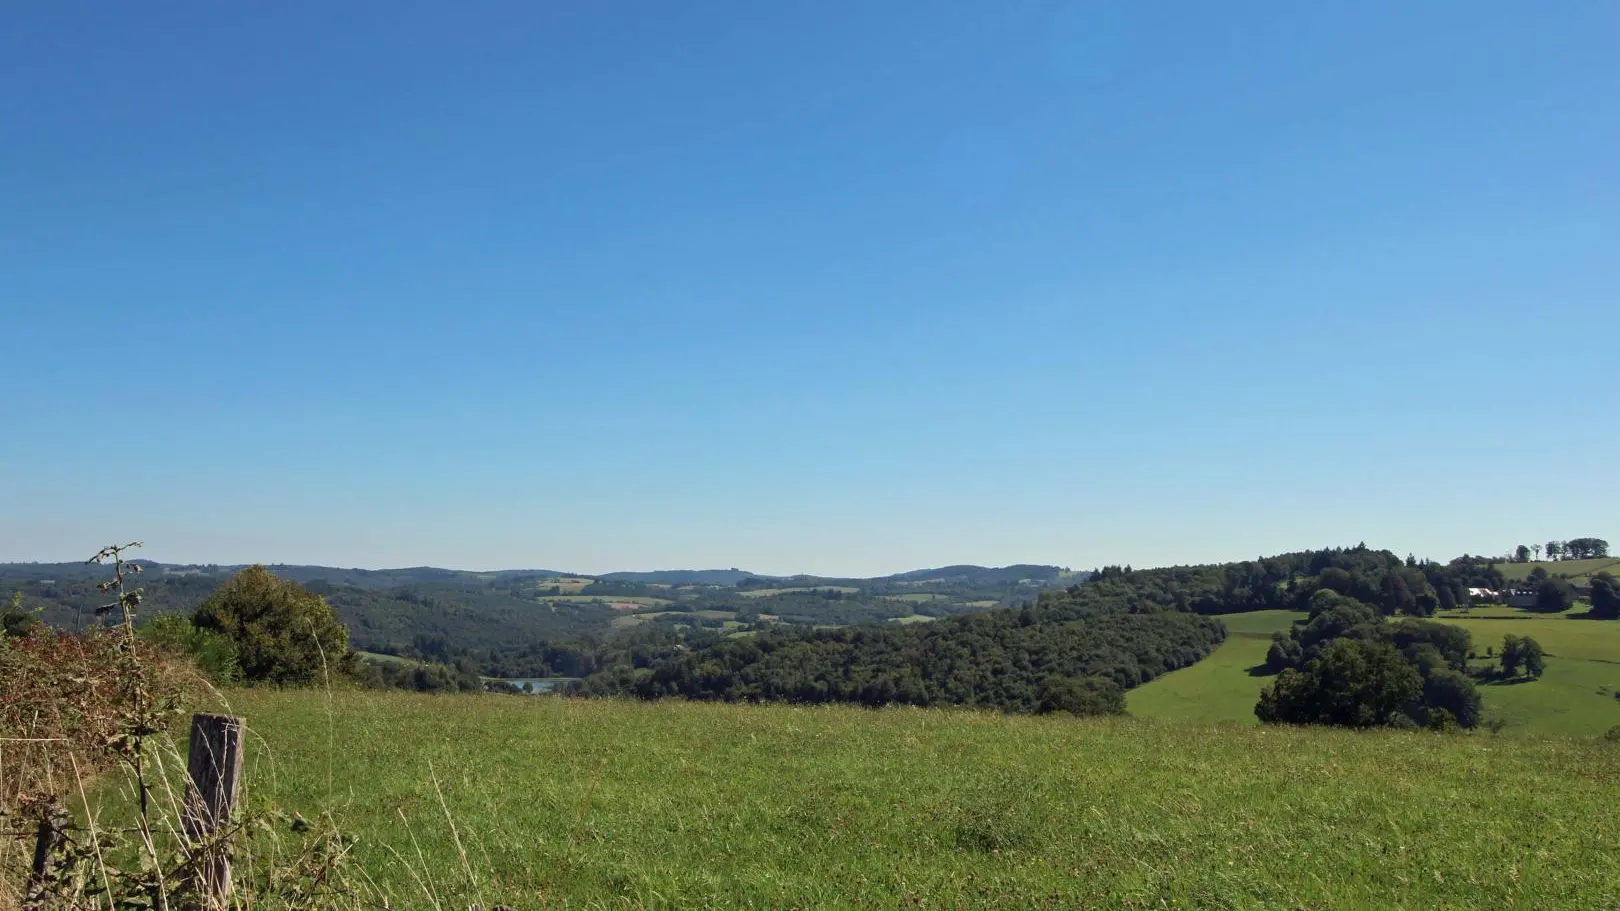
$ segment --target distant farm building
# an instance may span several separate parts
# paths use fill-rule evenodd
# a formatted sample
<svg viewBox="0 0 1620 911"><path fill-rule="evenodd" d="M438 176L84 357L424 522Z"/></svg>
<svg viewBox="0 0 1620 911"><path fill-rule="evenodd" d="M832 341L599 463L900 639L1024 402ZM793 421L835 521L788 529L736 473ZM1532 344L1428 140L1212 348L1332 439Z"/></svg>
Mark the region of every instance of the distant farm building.
<svg viewBox="0 0 1620 911"><path fill-rule="evenodd" d="M1505 597L1501 599L1503 603L1515 608L1531 608L1537 605L1537 590L1528 588L1516 588L1504 592Z"/></svg>

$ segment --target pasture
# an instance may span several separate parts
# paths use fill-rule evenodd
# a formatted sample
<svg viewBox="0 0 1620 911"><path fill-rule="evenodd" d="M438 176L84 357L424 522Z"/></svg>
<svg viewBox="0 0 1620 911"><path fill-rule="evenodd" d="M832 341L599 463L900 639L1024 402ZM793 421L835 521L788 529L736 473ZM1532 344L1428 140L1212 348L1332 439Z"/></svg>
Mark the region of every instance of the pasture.
<svg viewBox="0 0 1620 911"><path fill-rule="evenodd" d="M1434 618L1469 630L1480 665L1492 664L1486 649L1499 650L1505 634L1534 637L1547 651L1547 671L1540 680L1482 684L1486 717L1505 721L1504 733L1525 736L1561 735L1597 736L1620 724L1620 702L1612 694L1620 690L1620 622L1584 620L1584 606L1564 614L1542 615L1504 607L1452 613ZM1282 611L1261 611L1222 616L1230 637L1203 661L1160 677L1127 693L1128 711L1143 718L1259 723L1253 713L1261 688L1273 678L1250 672L1264 662L1272 631L1286 629L1305 614Z"/></svg>
<svg viewBox="0 0 1620 911"><path fill-rule="evenodd" d="M1192 666L1171 672L1127 692L1127 705L1129 713L1143 718L1182 719L1209 722L1222 721L1259 724L1253 712L1261 689L1272 678L1250 674L1251 669L1263 664L1273 631L1287 631L1294 621L1306 617L1302 612L1271 610L1221 616L1228 629L1228 638L1210 655Z"/></svg>
<svg viewBox="0 0 1620 911"><path fill-rule="evenodd" d="M1620 816L1620 744L1560 738L1542 740L1053 717L1019 717L963 711L795 707L400 694L400 693L228 692L231 708L247 717L251 734L247 778L252 800L315 818L324 813L358 841L352 856L396 907L623 907L864 907L1411 908L1608 908L1620 903Z"/></svg>
<svg viewBox="0 0 1620 911"><path fill-rule="evenodd" d="M644 611L639 613L625 614L614 618L611 625L617 628L633 626L663 617L687 617L696 619L717 620L725 621L730 629L733 622L738 626L735 612L715 609L693 611ZM760 614L761 620L775 620L775 616Z"/></svg>
<svg viewBox="0 0 1620 911"><path fill-rule="evenodd" d="M647 607L659 607L671 604L672 600L651 596L597 595L586 596L576 595L547 595L536 597L542 603L603 604L619 610Z"/></svg>
<svg viewBox="0 0 1620 911"><path fill-rule="evenodd" d="M846 594L854 594L860 592L858 588L846 586L815 586L813 587L797 587L769 588L748 590L737 592L741 596L747 598L761 598L787 594L831 591Z"/></svg>
<svg viewBox="0 0 1620 911"><path fill-rule="evenodd" d="M1497 568L1508 582L1523 582L1535 568L1540 567L1545 569L1549 575L1567 577L1574 581L1585 582L1596 572L1605 571L1620 577L1620 558L1606 557L1600 558L1577 560L1516 563L1498 563Z"/></svg>
<svg viewBox="0 0 1620 911"><path fill-rule="evenodd" d="M589 578L564 576L562 577L549 577L539 580L535 583L538 589L547 590L554 587L562 594L574 594L597 581Z"/></svg>
<svg viewBox="0 0 1620 911"><path fill-rule="evenodd" d="M393 655L366 651L359 651L355 653L362 659L384 664L416 665L418 661Z"/></svg>

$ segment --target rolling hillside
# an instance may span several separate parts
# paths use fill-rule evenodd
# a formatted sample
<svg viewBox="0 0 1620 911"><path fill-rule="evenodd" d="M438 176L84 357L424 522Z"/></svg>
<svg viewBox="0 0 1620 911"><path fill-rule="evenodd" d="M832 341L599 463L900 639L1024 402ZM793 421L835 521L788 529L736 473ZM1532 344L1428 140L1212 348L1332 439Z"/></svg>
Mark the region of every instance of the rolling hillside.
<svg viewBox="0 0 1620 911"><path fill-rule="evenodd" d="M1443 615L1435 619L1468 629L1481 664L1493 663L1485 650L1500 648L1504 634L1530 636L1542 644L1548 653L1546 674L1538 680L1483 685L1486 715L1506 722L1504 733L1526 736L1564 735L1597 736L1620 724L1620 621L1584 620L1584 608L1551 617L1502 607ZM1261 672L1272 632L1285 630L1304 615L1278 610L1224 616L1230 636L1211 656L1189 668L1174 671L1129 692L1128 710L1139 717L1175 720L1225 720L1258 725L1253 711L1261 688L1273 678Z"/></svg>
<svg viewBox="0 0 1620 911"><path fill-rule="evenodd" d="M254 797L313 818L330 809L338 829L359 839L352 859L399 905L624 908L848 907L855 895L865 908L968 907L1313 909L1464 908L1611 908L1620 900L1620 816L1620 751L1611 743L1158 722L1019 717L954 710L819 708L383 694L234 692L226 697L251 726L248 783Z"/></svg>
<svg viewBox="0 0 1620 911"><path fill-rule="evenodd" d="M1588 581L1592 574L1605 571L1620 577L1620 558L1605 557L1590 559L1546 562L1508 563L1497 564L1497 568L1508 582L1522 582L1537 568L1544 569L1549 575L1567 578L1573 581L1582 582Z"/></svg>

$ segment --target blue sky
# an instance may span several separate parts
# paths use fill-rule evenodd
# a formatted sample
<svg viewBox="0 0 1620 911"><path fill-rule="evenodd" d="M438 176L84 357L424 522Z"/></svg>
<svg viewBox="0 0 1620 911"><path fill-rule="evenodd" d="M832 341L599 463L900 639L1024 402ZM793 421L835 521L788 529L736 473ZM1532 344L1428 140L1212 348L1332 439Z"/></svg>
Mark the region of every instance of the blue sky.
<svg viewBox="0 0 1620 911"><path fill-rule="evenodd" d="M142 538L165 561L614 569L737 565L763 572L879 573L949 563L1203 562L1358 541L1439 558L1579 535L1618 536L1620 442L1620 7L1608 2L1073 3L46 3L6 4L0 22L0 560L82 558L113 539Z"/></svg>

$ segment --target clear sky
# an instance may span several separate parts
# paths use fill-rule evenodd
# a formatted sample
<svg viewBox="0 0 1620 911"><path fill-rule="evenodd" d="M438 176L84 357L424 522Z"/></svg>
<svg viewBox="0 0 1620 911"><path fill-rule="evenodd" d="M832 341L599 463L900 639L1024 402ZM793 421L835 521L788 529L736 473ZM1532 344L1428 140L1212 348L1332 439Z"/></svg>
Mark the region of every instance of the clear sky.
<svg viewBox="0 0 1620 911"><path fill-rule="evenodd" d="M762 572L878 573L949 563L1203 562L1358 541L1441 559L1557 537L1620 535L1620 5L1599 2L730 2L50 2L0 6L0 560L81 559L114 539L142 538L158 560L576 570L738 566Z"/></svg>

